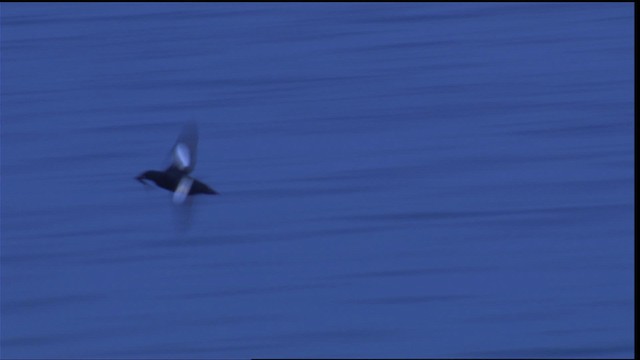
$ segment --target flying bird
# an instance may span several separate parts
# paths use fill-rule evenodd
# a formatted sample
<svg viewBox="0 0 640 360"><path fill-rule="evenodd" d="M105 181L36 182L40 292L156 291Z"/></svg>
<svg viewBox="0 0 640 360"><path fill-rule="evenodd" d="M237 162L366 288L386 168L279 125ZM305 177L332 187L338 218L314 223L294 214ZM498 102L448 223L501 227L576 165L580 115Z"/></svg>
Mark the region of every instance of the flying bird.
<svg viewBox="0 0 640 360"><path fill-rule="evenodd" d="M185 124L183 129L171 151L171 164L165 171L148 170L135 178L142 183L147 184L144 180L151 180L158 186L173 192L173 201L177 204L184 202L188 195L203 194L217 195L218 193L207 185L189 175L194 169L196 162L198 135L197 126L195 122Z"/></svg>

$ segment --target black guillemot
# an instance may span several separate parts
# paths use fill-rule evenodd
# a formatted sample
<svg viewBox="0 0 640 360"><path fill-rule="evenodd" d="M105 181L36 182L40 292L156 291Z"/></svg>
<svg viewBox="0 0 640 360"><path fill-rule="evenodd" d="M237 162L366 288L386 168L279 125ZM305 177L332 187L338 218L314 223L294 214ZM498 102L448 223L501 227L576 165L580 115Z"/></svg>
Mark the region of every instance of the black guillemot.
<svg viewBox="0 0 640 360"><path fill-rule="evenodd" d="M195 168L198 137L197 126L195 123L187 123L177 140L171 151L172 160L170 166L164 171L149 170L136 177L136 179L146 185L145 180L151 180L158 186L173 192L173 201L176 203L182 203L188 195L203 194L217 195L218 193L207 185L195 179L189 175Z"/></svg>

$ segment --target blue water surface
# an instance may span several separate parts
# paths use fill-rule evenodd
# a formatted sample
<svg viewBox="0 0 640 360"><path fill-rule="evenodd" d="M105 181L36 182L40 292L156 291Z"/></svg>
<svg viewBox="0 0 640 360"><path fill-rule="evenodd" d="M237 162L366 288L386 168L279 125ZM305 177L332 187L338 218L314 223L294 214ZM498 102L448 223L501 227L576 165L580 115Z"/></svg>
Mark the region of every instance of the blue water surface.
<svg viewBox="0 0 640 360"><path fill-rule="evenodd" d="M2 3L1 12L1 358L106 358L397 357L586 358L633 357L634 179L634 3ZM193 175L219 191L221 196L200 196L181 206L173 205L170 192L138 183L133 178L147 169L162 169L178 133L186 121L197 121L200 129L199 159Z"/></svg>

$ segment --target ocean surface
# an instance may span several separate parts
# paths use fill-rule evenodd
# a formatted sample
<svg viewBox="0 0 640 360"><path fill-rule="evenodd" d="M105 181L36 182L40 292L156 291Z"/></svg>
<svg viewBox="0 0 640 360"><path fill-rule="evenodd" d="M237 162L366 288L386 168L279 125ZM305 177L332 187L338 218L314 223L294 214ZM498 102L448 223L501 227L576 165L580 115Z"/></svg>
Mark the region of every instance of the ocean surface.
<svg viewBox="0 0 640 360"><path fill-rule="evenodd" d="M4 3L0 4L1 137L1 358L76 358L151 358L352 357L631 358L634 354L634 3L245 3ZM134 181L142 171L165 168L168 153L184 123L196 120L200 129L199 158L193 175L222 193L218 196L199 196L180 206L174 205L168 191Z"/></svg>

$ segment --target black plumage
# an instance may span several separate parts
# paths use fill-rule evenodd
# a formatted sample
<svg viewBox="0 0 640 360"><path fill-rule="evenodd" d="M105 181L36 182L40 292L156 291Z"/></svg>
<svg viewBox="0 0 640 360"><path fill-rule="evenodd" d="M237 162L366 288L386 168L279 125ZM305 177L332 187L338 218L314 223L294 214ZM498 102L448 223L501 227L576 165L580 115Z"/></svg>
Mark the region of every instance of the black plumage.
<svg viewBox="0 0 640 360"><path fill-rule="evenodd" d="M204 194L215 195L219 193L207 185L189 175L194 169L196 160L198 136L197 131L197 127L195 123L188 123L183 129L171 151L172 161L171 165L164 171L150 170L144 172L135 179L146 184L144 180L148 180L152 181L158 186L167 190L174 192L173 200L177 203L183 202L187 195Z"/></svg>

